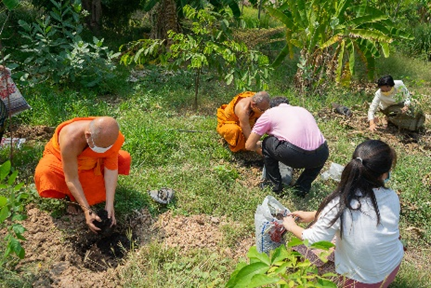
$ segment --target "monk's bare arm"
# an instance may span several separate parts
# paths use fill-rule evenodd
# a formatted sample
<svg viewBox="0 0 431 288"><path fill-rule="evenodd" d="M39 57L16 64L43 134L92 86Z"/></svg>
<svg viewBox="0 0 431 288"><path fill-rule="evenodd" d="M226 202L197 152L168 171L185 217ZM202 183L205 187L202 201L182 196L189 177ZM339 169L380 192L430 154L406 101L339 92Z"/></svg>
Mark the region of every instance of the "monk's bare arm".
<svg viewBox="0 0 431 288"><path fill-rule="evenodd" d="M75 139L69 135L68 126L62 129L59 135L61 157L62 157L63 170L65 177L66 184L69 190L77 202L83 210L86 219L86 223L93 232L97 232L99 229L93 224L93 220L97 220L100 221L100 218L94 213L93 213L88 203L79 180L78 169L78 163L77 159L78 155L82 152L82 147L73 142L77 139Z"/></svg>
<svg viewBox="0 0 431 288"><path fill-rule="evenodd" d="M261 155L262 155L262 150L261 143L259 140L261 137L262 136L252 132L246 142L245 147L246 149L251 151L255 151Z"/></svg>
<svg viewBox="0 0 431 288"><path fill-rule="evenodd" d="M249 121L250 116L249 105L249 100L247 99L243 99L236 104L235 109L235 113L238 118L239 118L240 126L244 135L247 140L250 135L251 131L251 129Z"/></svg>
<svg viewBox="0 0 431 288"><path fill-rule="evenodd" d="M113 170L107 169L105 166L104 171L104 176L106 192L106 200L105 209L108 213L108 218L112 219L111 227L116 224L114 205L115 192L117 184L118 178L118 170Z"/></svg>

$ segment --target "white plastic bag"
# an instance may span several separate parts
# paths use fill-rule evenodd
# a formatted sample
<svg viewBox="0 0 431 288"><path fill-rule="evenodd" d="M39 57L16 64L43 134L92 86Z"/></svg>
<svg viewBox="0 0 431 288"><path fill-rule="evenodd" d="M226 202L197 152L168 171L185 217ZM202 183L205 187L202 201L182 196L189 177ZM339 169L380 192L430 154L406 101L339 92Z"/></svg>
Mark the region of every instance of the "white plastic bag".
<svg viewBox="0 0 431 288"><path fill-rule="evenodd" d="M288 185L290 184L292 180L293 168L290 167L281 162L279 162L279 168L280 174L282 178L282 182L284 185ZM266 168L264 165L262 173L262 179L260 179L264 181L267 180L266 173Z"/></svg>
<svg viewBox="0 0 431 288"><path fill-rule="evenodd" d="M342 181L341 180L341 175L344 169L344 166L341 165L336 163L332 162L330 167L329 170L328 170L321 174L321 176L323 180L327 180L330 178L338 182Z"/></svg>
<svg viewBox="0 0 431 288"><path fill-rule="evenodd" d="M281 219L277 219L277 215L280 218L285 216L291 212L272 196L266 196L262 204L257 207L255 214L256 243L258 252L263 252L268 253L279 246L284 243L282 235L285 231L285 230L282 224L283 220Z"/></svg>

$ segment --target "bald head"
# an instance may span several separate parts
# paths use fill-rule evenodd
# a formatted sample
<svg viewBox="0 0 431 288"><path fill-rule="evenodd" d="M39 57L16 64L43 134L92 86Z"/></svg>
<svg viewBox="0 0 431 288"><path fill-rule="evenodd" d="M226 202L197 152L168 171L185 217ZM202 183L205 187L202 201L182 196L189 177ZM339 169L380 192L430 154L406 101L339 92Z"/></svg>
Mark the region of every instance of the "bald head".
<svg viewBox="0 0 431 288"><path fill-rule="evenodd" d="M265 91L261 91L252 96L252 101L257 104L263 103L267 103L269 104L270 99L269 94Z"/></svg>
<svg viewBox="0 0 431 288"><path fill-rule="evenodd" d="M118 138L119 130L119 126L117 122L114 118L110 117L98 117L91 121L89 126L89 130L93 139L95 145L99 147L107 147L115 143L116 139Z"/></svg>

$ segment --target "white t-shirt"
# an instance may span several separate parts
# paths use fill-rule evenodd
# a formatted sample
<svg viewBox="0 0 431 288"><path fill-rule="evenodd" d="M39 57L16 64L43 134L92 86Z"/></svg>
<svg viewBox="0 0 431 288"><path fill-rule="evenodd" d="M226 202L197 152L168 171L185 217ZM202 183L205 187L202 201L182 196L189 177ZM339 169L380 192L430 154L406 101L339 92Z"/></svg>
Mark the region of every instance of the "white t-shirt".
<svg viewBox="0 0 431 288"><path fill-rule="evenodd" d="M336 235L335 264L337 273L351 279L364 283L371 284L380 282L386 278L401 262L404 253L402 244L399 238L399 226L398 228L400 208L399 199L394 190L382 188L373 189L376 197L377 203L380 213L380 224L377 226L377 216L373 208L372 203L370 198L361 198L359 202L352 203L352 207L356 207L361 202L361 211L352 211L346 210L343 214L344 220L343 239L340 238L340 218L329 229L328 227L330 222L337 213L338 209L339 198L334 199L322 210L316 223L311 227L303 231L302 238L308 240L311 244L322 240L331 241Z"/></svg>
<svg viewBox="0 0 431 288"><path fill-rule="evenodd" d="M404 100L404 105L410 106L410 94L408 90L404 84L402 80L394 80L395 85L393 91L389 96L385 96L381 93L381 89L378 89L375 94L374 98L369 108L368 113L368 121L374 119L374 115L378 107L383 110L390 106L398 103ZM397 97L399 94L401 94L398 100Z"/></svg>

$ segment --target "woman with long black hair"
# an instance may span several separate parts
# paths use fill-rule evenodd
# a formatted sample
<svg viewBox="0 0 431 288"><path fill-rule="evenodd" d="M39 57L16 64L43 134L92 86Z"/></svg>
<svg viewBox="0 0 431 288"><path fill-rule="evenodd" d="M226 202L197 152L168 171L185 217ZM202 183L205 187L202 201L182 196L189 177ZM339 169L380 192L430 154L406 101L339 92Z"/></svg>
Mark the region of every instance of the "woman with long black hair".
<svg viewBox="0 0 431 288"><path fill-rule="evenodd" d="M307 240L310 244L323 240L330 241L336 238L335 259L335 268L343 283L343 287L386 287L393 281L398 270L404 253L402 244L399 238L399 224L400 205L398 195L392 190L385 187L385 183L390 177L390 172L396 163L396 152L384 142L377 140L369 140L358 145L354 152L351 160L344 169L338 187L327 197L316 211L312 212L296 211L284 218L284 227L300 239ZM312 223L306 230L295 223L295 219L304 223Z"/></svg>

